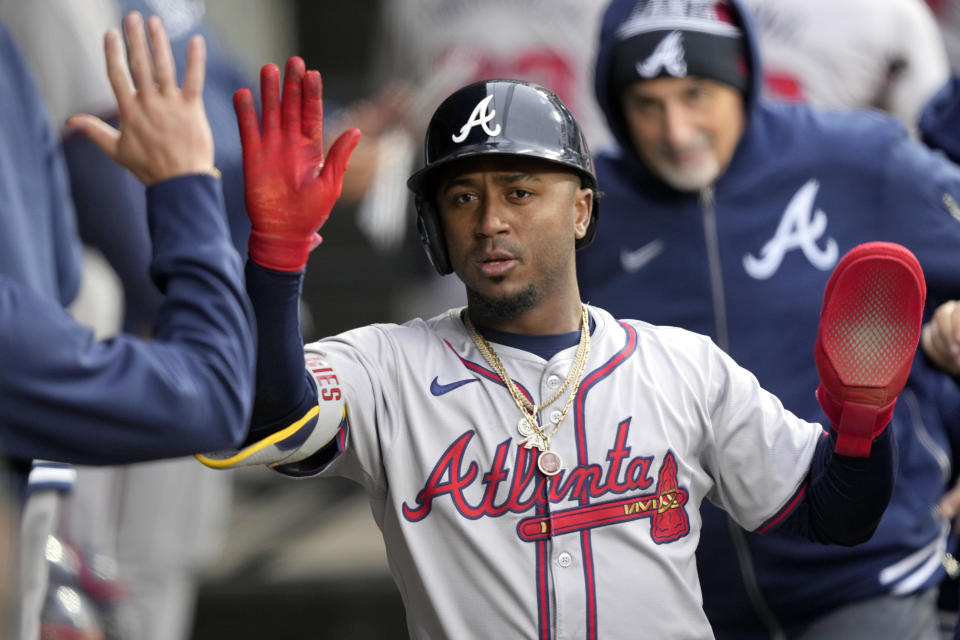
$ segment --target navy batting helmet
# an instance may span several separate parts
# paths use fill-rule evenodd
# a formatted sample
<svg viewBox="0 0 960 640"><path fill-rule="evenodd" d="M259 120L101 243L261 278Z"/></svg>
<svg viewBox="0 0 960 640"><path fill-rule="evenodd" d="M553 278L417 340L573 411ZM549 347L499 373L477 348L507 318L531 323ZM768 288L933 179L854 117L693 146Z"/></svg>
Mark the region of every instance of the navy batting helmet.
<svg viewBox="0 0 960 640"><path fill-rule="evenodd" d="M447 98L436 110L427 129L424 152L424 166L409 178L407 186L414 193L421 239L430 260L441 275L450 274L452 270L434 200L437 179L444 168L457 161L482 156L509 156L542 159L570 169L580 175L583 185L595 192L591 218L585 235L576 242L577 249L587 246L595 236L598 214L596 177L590 152L580 128L571 112L553 92L536 84L514 80L498 79L478 82L460 89Z"/></svg>

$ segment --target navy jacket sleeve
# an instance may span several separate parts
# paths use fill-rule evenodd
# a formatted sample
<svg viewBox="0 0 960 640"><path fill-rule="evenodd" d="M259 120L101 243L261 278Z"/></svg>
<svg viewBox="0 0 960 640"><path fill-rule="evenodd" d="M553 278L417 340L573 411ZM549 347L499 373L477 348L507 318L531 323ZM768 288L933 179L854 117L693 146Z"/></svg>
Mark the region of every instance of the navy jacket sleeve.
<svg viewBox="0 0 960 640"><path fill-rule="evenodd" d="M229 241L219 181L204 176L186 176L155 184L146 191L154 253L150 272L166 299L160 309L153 343L123 335L106 341L95 341L91 331L75 323L57 303L5 278L0 279L0 449L9 456L86 464L115 464L170 457L236 446L245 435L252 402L255 335L253 314L245 295L241 260Z"/></svg>
<svg viewBox="0 0 960 640"><path fill-rule="evenodd" d="M953 74L939 91L929 100L919 118L918 127L921 139L930 147L942 151L954 162L960 162L960 76Z"/></svg>

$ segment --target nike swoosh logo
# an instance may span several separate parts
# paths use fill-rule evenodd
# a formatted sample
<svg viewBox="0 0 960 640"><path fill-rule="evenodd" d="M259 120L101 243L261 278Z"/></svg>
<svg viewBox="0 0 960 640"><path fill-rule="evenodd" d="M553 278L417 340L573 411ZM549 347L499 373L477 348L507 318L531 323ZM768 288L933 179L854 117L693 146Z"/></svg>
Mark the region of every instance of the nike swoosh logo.
<svg viewBox="0 0 960 640"><path fill-rule="evenodd" d="M622 249L620 259L623 270L629 273L632 273L640 270L659 255L664 250L664 244L663 240L657 239L635 250Z"/></svg>
<svg viewBox="0 0 960 640"><path fill-rule="evenodd" d="M469 383L477 381L476 378L461 380L446 384L440 384L438 381L438 377L435 377L431 383L430 388L431 393L435 396L441 396Z"/></svg>

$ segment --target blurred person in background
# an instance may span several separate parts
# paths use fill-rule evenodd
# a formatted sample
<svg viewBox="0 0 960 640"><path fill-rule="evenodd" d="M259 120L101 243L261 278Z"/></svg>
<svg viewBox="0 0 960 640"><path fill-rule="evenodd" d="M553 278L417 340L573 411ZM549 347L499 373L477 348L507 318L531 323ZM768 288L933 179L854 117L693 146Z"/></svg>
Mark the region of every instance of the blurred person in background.
<svg viewBox="0 0 960 640"><path fill-rule="evenodd" d="M75 485L68 480L73 471L57 467L58 481L47 488L71 493L59 527L65 543L74 544L87 559L115 556L126 596L116 611L116 623L130 638L181 640L189 636L198 573L215 559L230 511L232 478L211 472L189 458L108 468L79 468ZM116 103L103 69L102 33L120 23L120 16L130 11L159 15L167 26L179 77L186 68L187 38L199 32L207 41L207 64L204 103L214 137L217 167L222 173L223 191L234 246L244 255L249 226L243 202L240 148L231 102L233 91L249 83L232 57L226 52L208 23L205 4L200 0L86 0L82 3L21 2L17 0L0 0L0 18L7 22L34 73L55 122L61 125L70 114L85 110L116 124ZM116 290L88 277L90 289L75 312L106 336L122 330L143 337L153 336L155 316L164 299L148 273L151 255L144 184L111 160L87 138L65 127L60 132L81 239L104 256L121 282L122 318L111 318L103 309L116 308Z"/></svg>
<svg viewBox="0 0 960 640"><path fill-rule="evenodd" d="M718 638L870 638L938 638L936 598L950 533L948 520L936 509L952 473L960 400L956 382L937 369L958 373L954 342L960 316L951 323L947 302L960 296L955 257L960 249L960 226L948 203L960 193L960 170L907 135L902 125L887 114L864 111L827 112L805 105L768 100L762 94L762 67L754 27L742 2L613 0L604 18L596 75L596 93L620 146L597 157L598 180L604 192L602 225L596 242L578 257L583 296L622 315L705 333L781 398L786 407L809 420L823 420L821 409L807 389L817 375L810 361L825 284L840 255L859 242L895 239L917 253L928 281L928 313L946 314L948 320L929 326L891 425L899 444L899 471L894 497L873 538L855 548L838 549L745 530L711 506L703 507L704 526L697 557L705 609Z"/></svg>
<svg viewBox="0 0 960 640"><path fill-rule="evenodd" d="M212 442L231 443L242 435L227 425L248 418L254 356L253 317L243 289L240 257L229 240L219 174L214 167L214 144L202 100L205 54L203 38L191 38L183 90L177 85L172 52L159 18L148 21L156 64L150 58L141 16L132 13L124 23L131 43L131 67L139 90L133 86L119 33L111 29L104 39L110 79L123 119L120 132L89 113L72 117L68 122L88 135L107 156L126 167L145 184L152 241L150 267L155 283L166 294L158 318L154 343L125 335L97 341L90 329L69 317L59 300L5 275L0 275L0 361L0 446L23 471L31 460L44 459L76 464L116 464L180 456L208 448ZM47 533L25 525L21 534L21 627L12 637L36 640L39 608L33 601L46 577ZM30 136L36 132L5 112L4 123L21 125L19 159L48 149ZM19 202L31 216L47 218L42 191L32 201ZM27 235L23 238L38 255L52 252L41 229L36 238ZM0 212L16 213L15 203L4 202ZM45 115L37 100L33 114L42 122ZM32 494L24 507L24 519L31 514ZM43 468L35 465L30 474L30 485ZM8 174L27 184L29 175ZM22 94L3 94L26 104ZM9 47L9 59L18 61L15 48ZM18 171L35 168L23 162ZM25 478L21 470L19 491Z"/></svg>
<svg viewBox="0 0 960 640"><path fill-rule="evenodd" d="M951 78L926 105L919 120L919 132L921 140L929 146L943 153L955 163L960 163L960 78L955 73ZM957 579L960 574L960 566L955 559L956 552L955 548L945 563L951 579L940 584L940 594L941 618L943 627L957 626L956 637L960 639L960 621L957 617L958 606L960 606ZM955 532L960 524L960 478L960 474L955 468L953 474L955 479L953 487L940 501L939 508L942 515L951 521ZM953 215L960 217L960 209L954 201L947 200L945 204L953 207L952 211ZM949 320L953 319L953 315L960 317L960 306L954 306ZM954 450L954 459L960 456L960 452ZM940 322L948 321L941 316Z"/></svg>
<svg viewBox="0 0 960 640"><path fill-rule="evenodd" d="M0 630L11 630L18 611L18 579L19 559L18 552L19 512L8 481L9 475L4 463L0 462Z"/></svg>
<svg viewBox="0 0 960 640"><path fill-rule="evenodd" d="M933 13L922 0L744 0L744 5L754 18L763 68L764 89L767 97L790 102L804 102L825 110L847 110L861 108L876 108L893 114L913 132L923 106L948 78L950 69L943 39Z"/></svg>
<svg viewBox="0 0 960 640"><path fill-rule="evenodd" d="M81 276L81 254L64 162L43 103L28 69L8 31L0 24L0 98L3 116L0 122L0 275L62 305L71 303L79 292ZM14 480L13 492L25 501L21 517L23 546L20 565L21 608L35 639L36 624L46 587L46 575L43 553L44 541L55 525L59 495L55 485L71 481L70 470L42 464L32 476L35 490L27 501L26 488L33 462L30 458L11 458L9 468Z"/></svg>
<svg viewBox="0 0 960 640"><path fill-rule="evenodd" d="M924 0L931 10L940 28L947 53L951 71L955 73L960 71L960 4L955 0Z"/></svg>

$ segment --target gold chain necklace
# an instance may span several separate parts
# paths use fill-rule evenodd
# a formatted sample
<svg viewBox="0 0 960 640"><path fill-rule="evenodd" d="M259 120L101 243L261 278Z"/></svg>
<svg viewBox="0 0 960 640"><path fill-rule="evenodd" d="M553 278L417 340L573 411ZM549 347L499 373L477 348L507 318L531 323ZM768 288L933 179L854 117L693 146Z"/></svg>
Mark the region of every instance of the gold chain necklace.
<svg viewBox="0 0 960 640"><path fill-rule="evenodd" d="M518 427L520 434L526 439L524 446L528 448L537 447L540 452L538 459L538 467L545 475L552 476L558 474L562 467L562 460L558 453L550 450L550 442L568 412L579 389L585 371L590 349L589 316L585 305L581 305L581 335L570 372L564 383L556 393L545 402L535 405L526 399L506 372L501 360L484 337L476 329L467 314L464 319L465 326L471 339L486 360L504 383L516 405L524 416ZM556 401L572 384L573 386L551 433L547 434L539 424L536 416L544 408Z"/></svg>

